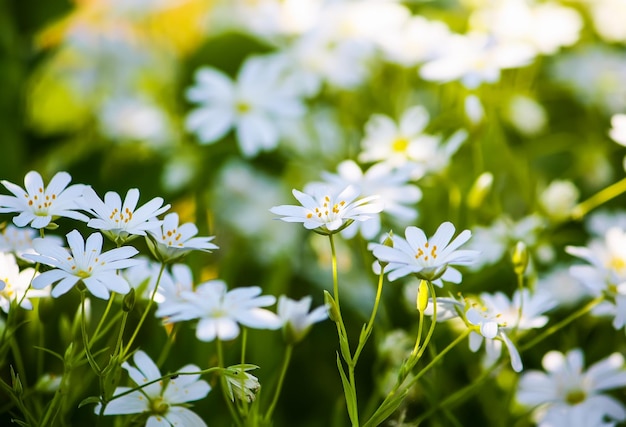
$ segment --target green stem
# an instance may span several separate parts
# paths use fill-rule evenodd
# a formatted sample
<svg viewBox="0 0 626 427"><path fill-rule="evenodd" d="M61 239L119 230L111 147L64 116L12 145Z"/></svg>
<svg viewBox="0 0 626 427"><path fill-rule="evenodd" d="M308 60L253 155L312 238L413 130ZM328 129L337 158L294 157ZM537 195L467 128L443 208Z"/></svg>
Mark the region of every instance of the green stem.
<svg viewBox="0 0 626 427"><path fill-rule="evenodd" d="M587 213L593 209L626 192L626 178L624 178L600 191L586 200L578 204L572 211L572 217L577 220L582 219Z"/></svg>
<svg viewBox="0 0 626 427"><path fill-rule="evenodd" d="M104 312L101 317L99 322L93 334L93 341L95 341L95 337L97 337L112 306L115 296L115 292L112 292L109 299L106 307ZM90 345L92 344L94 343L90 343Z"/></svg>
<svg viewBox="0 0 626 427"><path fill-rule="evenodd" d="M587 313L605 299L604 294L592 300L575 312L571 314L564 319L547 329L530 341L524 344L519 346L519 351L527 350L551 335L557 332L565 326Z"/></svg>
<svg viewBox="0 0 626 427"><path fill-rule="evenodd" d="M274 395L271 403L264 417L265 422L269 423L271 419L274 410L279 398L282 388L284 380L292 355L293 345L290 344L286 347L280 374L276 387L274 391Z"/></svg>
<svg viewBox="0 0 626 427"><path fill-rule="evenodd" d="M381 273L380 271L374 305L368 322L365 329L361 339L360 339L356 350L352 358L354 364L356 365L357 361L372 331L375 319L378 309L382 293L383 282L384 274L384 267L381 267Z"/></svg>
<svg viewBox="0 0 626 427"><path fill-rule="evenodd" d="M162 262L159 272L155 286L147 305L138 324L135 329L133 334L126 347L122 355L122 359L130 351L131 347L139 332L150 310L157 292L164 269L166 264Z"/></svg>
<svg viewBox="0 0 626 427"><path fill-rule="evenodd" d="M235 423L240 426L242 425L239 415L238 415L227 391L228 387L227 381L224 375L220 375L220 382L223 396L232 418ZM218 360L218 367L221 369L225 368L224 361L222 343L220 339L216 337L216 345Z"/></svg>
<svg viewBox="0 0 626 427"><path fill-rule="evenodd" d="M166 342L162 349L157 362L157 366L162 366L168 356L173 344L179 328L180 323L175 323L171 331L168 335Z"/></svg>

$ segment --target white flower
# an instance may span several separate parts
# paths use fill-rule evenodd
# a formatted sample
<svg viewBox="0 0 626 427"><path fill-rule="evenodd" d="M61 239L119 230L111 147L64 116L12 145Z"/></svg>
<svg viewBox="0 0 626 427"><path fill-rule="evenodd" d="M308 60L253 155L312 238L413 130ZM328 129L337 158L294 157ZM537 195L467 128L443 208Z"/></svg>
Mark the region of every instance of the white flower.
<svg viewBox="0 0 626 427"><path fill-rule="evenodd" d="M385 262L389 263L384 271L388 273L388 278L392 281L410 274L415 274L421 279L428 280L440 286L442 285L442 280L460 284L462 277L460 272L450 265L469 265L475 260L480 252L471 250L456 250L470 239L472 233L468 230L464 230L455 239L451 241L455 231L454 225L449 222L445 222L440 225L435 233L431 238L427 239L423 231L415 226L406 227L405 234L406 239L398 236L392 236L393 248L382 244L371 244L370 248L379 262Z"/></svg>
<svg viewBox="0 0 626 427"><path fill-rule="evenodd" d="M517 393L517 399L521 404L531 407L538 407L533 416L540 427L602 427L615 424L605 422L605 416L612 422L618 422L626 419L626 411L622 403L602 392L626 386L626 373L623 356L619 353L615 353L584 370L584 352L580 349L574 349L565 354L555 351L550 351L543 357L542 364L546 372L532 370L527 372L521 377Z"/></svg>
<svg viewBox="0 0 626 427"><path fill-rule="evenodd" d="M554 180L549 185L539 196L540 204L546 214L551 218L557 221L562 221L570 218L573 210L579 198L579 190L571 181L563 180Z"/></svg>
<svg viewBox="0 0 626 427"><path fill-rule="evenodd" d="M163 206L163 199L159 197L154 198L144 205L137 208L140 193L138 189L129 189L123 202L118 193L111 191L106 193L103 202L92 188L88 186L83 193L83 198L79 204L94 217L88 221L87 226L100 230L115 243L123 243L139 235L144 236L146 231L157 228L161 223L156 217L170 209L170 204Z"/></svg>
<svg viewBox="0 0 626 427"><path fill-rule="evenodd" d="M384 206L384 213L407 222L415 220L417 216L416 208L409 206L421 200L422 192L416 185L407 184L410 178L407 170L394 168L388 164L382 163L375 164L364 173L358 165L352 160L347 160L340 163L337 168L338 174L334 174L323 172L322 175L326 182L316 182L307 184L304 191L311 194L316 187L332 185L335 189L342 189L349 185L356 187L362 196L378 196L380 201ZM342 232L345 237L352 238L359 230L365 239L371 239L377 236L381 228L380 216L376 215L368 220L352 224Z"/></svg>
<svg viewBox="0 0 626 427"><path fill-rule="evenodd" d="M210 242L215 237L194 237L198 232L196 225L192 223L179 224L179 219L178 214L173 212L166 215L161 226L147 231L150 238L146 239L152 252L156 258L163 262L171 262L180 258L193 250L198 250L206 252L210 252L214 249L218 249L218 246Z"/></svg>
<svg viewBox="0 0 626 427"><path fill-rule="evenodd" d="M429 81L446 82L454 80L461 80L462 84L471 89L478 87L484 82L493 84L499 80L502 69L521 67L531 62L535 55L534 49L529 44L503 40L481 33L473 32L466 35L457 35L448 39L448 43L441 49L439 56L423 65L420 70L420 76L424 79Z"/></svg>
<svg viewBox="0 0 626 427"><path fill-rule="evenodd" d="M597 33L606 41L610 43L619 42L623 43L626 42L626 28L623 24L623 17L626 12L626 3L622 0L589 0L588 3L594 27Z"/></svg>
<svg viewBox="0 0 626 427"><path fill-rule="evenodd" d="M260 388L260 383L256 377L246 372L247 371L258 368L258 366L247 364L236 365L225 368L222 372L226 380L227 390L232 401L234 401L235 396L239 399L250 403L255 399L256 393Z"/></svg>
<svg viewBox="0 0 626 427"><path fill-rule="evenodd" d="M606 294L609 298L593 310L593 314L614 316L613 325L616 330L626 326L626 233L622 228L613 227L607 231L603 241L596 239L592 240L587 247L579 247L567 246L565 252L588 261L592 265L575 265L570 267L570 273L589 289L594 296Z"/></svg>
<svg viewBox="0 0 626 427"><path fill-rule="evenodd" d="M168 317L169 313L175 313L179 304L188 302L183 296L186 293L193 292L194 286L193 274L191 268L185 264L175 264L171 266L171 274L164 270L155 299L160 304L155 314L158 317Z"/></svg>
<svg viewBox="0 0 626 427"><path fill-rule="evenodd" d="M17 227L12 224L7 224L0 234L0 252L11 252L17 257L30 263L33 262L24 258L24 254L34 254L33 240L39 236L39 233L36 229ZM55 240L60 244L62 243L62 239L57 236L49 235L45 237L51 240Z"/></svg>
<svg viewBox="0 0 626 427"><path fill-rule="evenodd" d="M330 188L315 188L313 194L307 194L294 189L292 193L302 206L288 205L271 207L270 212L282 216L281 220L288 222L302 222L306 229L312 229L324 234L330 234L341 230L354 221L364 221L370 219L373 214L377 214L383 210L383 205L377 201L378 196L371 196L356 200L359 195L358 189L353 186L348 186L340 192Z"/></svg>
<svg viewBox="0 0 626 427"><path fill-rule="evenodd" d="M143 385L151 381L157 380L162 377L158 367L145 352L139 350L134 354L133 359L135 366L131 366L127 361L122 364L135 384L142 388L115 399L115 395L130 391L132 387L116 387L112 401L108 403L104 411L104 415L117 415L147 413L149 417L146 423L147 427L163 426L206 427L206 423L196 414L187 408L187 402L197 401L207 396L211 388L207 382L199 379L200 374L186 375L178 375L144 386ZM200 370L198 366L191 364L181 367L178 372L196 372ZM101 409L100 403L93 409L97 415Z"/></svg>
<svg viewBox="0 0 626 427"><path fill-rule="evenodd" d="M452 156L467 137L467 133L463 130L456 131L444 144L441 136L423 133L429 122L429 112L423 107L419 105L410 108L403 113L397 124L392 118L381 114L373 114L365 126L365 135L361 143L362 151L359 156L359 162L384 162L396 167L407 167L410 171L411 178L418 179L428 172L436 172L446 167Z"/></svg>
<svg viewBox="0 0 626 427"><path fill-rule="evenodd" d="M25 190L18 186L5 180L0 181L14 196L0 195L0 213L7 213L14 212L20 214L13 218L13 222L19 227L23 227L29 224L34 228L43 228L47 226L57 217L66 217L84 221L88 220L87 216L77 211L76 200L80 197L85 186L81 184L68 185L72 178L67 172L58 172L51 180L47 187L45 187L41 176L37 171L29 171L24 178Z"/></svg>
<svg viewBox="0 0 626 427"><path fill-rule="evenodd" d="M35 239L33 243L37 254L24 256L29 259L55 268L39 274L33 281L32 288L41 289L47 286L58 282L50 294L55 298L68 292L78 281L82 281L90 292L98 298L108 299L110 290L125 295L130 289L129 285L124 278L116 273L117 269L122 269L138 264L136 260L130 258L138 253L137 249L126 246L102 252L103 236L99 233L94 233L87 238L86 242L76 229L66 235L70 251L46 238Z"/></svg>
<svg viewBox="0 0 626 427"><path fill-rule="evenodd" d="M5 313L9 312L12 300L18 302L23 309L31 310L33 306L29 298L49 296L49 290L37 290L30 288L31 282L36 275L35 268L27 268L20 271L14 255L7 253L0 253L0 307Z"/></svg>
<svg viewBox="0 0 626 427"><path fill-rule="evenodd" d="M301 116L306 110L300 99L288 88L281 86L279 80L282 69L282 62L270 61L260 57L252 57L244 63L235 82L218 70L207 67L200 68L196 74L197 83L187 91L187 97L191 102L199 103L200 107L190 113L185 121L188 130L197 133L200 142L204 144L213 143L225 136L231 128L235 128L240 149L246 158L257 155L259 151L274 149L278 144L280 137L279 122Z"/></svg>
<svg viewBox="0 0 626 427"><path fill-rule="evenodd" d="M239 335L240 329L238 324L257 329L277 329L281 327L281 321L276 315L268 310L260 308L274 304L276 299L270 295L260 295L262 291L260 287L241 287L228 291L225 283L220 280L212 280L201 284L193 291L181 291L179 302L160 307L159 311L162 316L168 316L167 322L174 322L198 319L196 330L196 337L202 341L212 341L216 338L223 340L232 340Z"/></svg>
<svg viewBox="0 0 626 427"><path fill-rule="evenodd" d="M310 312L309 311L312 300L310 296L305 297L298 301L289 298L285 296L281 295L278 301L277 314L282 323L286 338L288 343L296 343L303 339L310 329L313 324L325 320L328 316L326 306L320 306Z"/></svg>
<svg viewBox="0 0 626 427"><path fill-rule="evenodd" d="M617 143L623 146L626 146L626 114L616 114L611 117L611 125L612 127L609 132L609 136Z"/></svg>

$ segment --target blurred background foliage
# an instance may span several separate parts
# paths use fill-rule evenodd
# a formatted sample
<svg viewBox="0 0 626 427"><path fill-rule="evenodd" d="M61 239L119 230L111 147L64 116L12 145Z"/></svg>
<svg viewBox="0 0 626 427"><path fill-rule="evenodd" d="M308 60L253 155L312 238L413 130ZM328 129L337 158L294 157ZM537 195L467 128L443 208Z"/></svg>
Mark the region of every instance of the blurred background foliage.
<svg viewBox="0 0 626 427"><path fill-rule="evenodd" d="M622 158L626 151L607 137L611 115L626 112L626 50L623 42L606 40L595 31L587 2L561 2L578 11L584 23L577 43L553 55L538 56L527 66L504 70L499 82L470 89L458 82L441 83L423 80L413 68L381 60L373 61L367 82L350 89L327 86L306 103L309 109L296 133L285 137L278 149L248 159L240 155L233 132L217 143L202 146L184 127L184 118L193 107L184 96L199 66L213 66L234 78L247 57L277 50L273 37L263 37L241 25L224 25L225 13L236 13L216 0L181 0L173 2L82 0L0 0L0 177L20 184L26 171L37 170L48 180L57 170L69 171L74 181L91 185L99 193L140 188L142 202L161 195L185 221L195 221L202 235L215 235L220 251L189 256L197 281L218 277L232 286L261 285L266 293L298 298L311 293L317 306L322 303L322 289L330 288L329 252L323 237L273 220L269 207L292 202L290 190L320 179L320 171L334 171L340 161L357 158L366 121L376 112L398 118L411 105L425 105L430 113L429 133L448 136L461 127L470 134L447 167L420 180L419 225L430 235L443 220L453 220L458 229L485 226L506 215L513 223L541 210L539 195L555 178L575 182L582 201L623 176ZM333 324L326 322L315 326L309 337L297 347L276 416L276 426L345 425L341 386L334 362L337 343ZM516 380L509 372L483 382L458 407L436 410L424 425L530 425L522 409L508 410ZM398 426L437 406L442 399L480 377L478 357L462 345L445 358L445 365L426 376L392 424ZM350 306L346 313L349 333L356 337L370 309L376 285L365 241L359 237L339 243L341 280ZM624 350L623 333L611 330L602 319L590 319L564 329L559 335L522 354L527 367L538 367L545 351L593 342L603 344L586 348L590 362L616 350ZM532 244L536 277L572 260L562 249L565 244L584 244L589 236L583 222L570 220L547 225ZM514 243L531 233L504 241L504 256L477 272L465 272L462 288L445 288L469 294L497 290L512 294L516 284L508 254ZM367 348L358 372L360 394L373 397L394 365L394 356L378 351L387 336L381 332ZM416 316L399 283L386 284L378 325L379 331L415 330ZM467 15L479 2L449 0L404 3L412 13L444 21L455 32L467 31ZM262 366L258 373L262 384L274 377L282 356L282 340L276 332L256 331L249 336L250 362ZM192 330L183 326L165 368L174 370L188 362L210 367L213 345L196 341ZM228 425L220 394L212 393L193 409L215 426ZM66 295L45 314L45 322L67 324L78 304L74 295ZM481 173L491 172L494 184L479 206L467 207L470 190ZM139 345L150 354L163 346L164 329L156 324L142 334ZM463 102L469 94L477 94L484 109L484 119L474 124L468 116ZM441 325L429 350L432 356L454 338L454 332ZM77 409L72 425L83 425L90 419L92 407ZM621 210L626 200L623 195L609 202L606 207ZM63 353L63 333L49 340ZM237 360L238 343L227 345L233 360ZM389 222L382 227L403 234L397 224ZM552 314L555 320L568 314L564 309ZM26 327L20 340L31 340ZM59 233L68 231L61 220ZM94 300L94 313L101 309Z"/></svg>

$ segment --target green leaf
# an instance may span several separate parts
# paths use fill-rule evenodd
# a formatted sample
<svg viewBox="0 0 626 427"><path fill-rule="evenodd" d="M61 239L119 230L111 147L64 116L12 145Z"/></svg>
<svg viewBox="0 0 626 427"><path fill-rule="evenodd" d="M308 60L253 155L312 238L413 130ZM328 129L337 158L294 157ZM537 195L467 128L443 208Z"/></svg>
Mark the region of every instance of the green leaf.
<svg viewBox="0 0 626 427"><path fill-rule="evenodd" d="M362 427L374 427L378 426L392 414L393 414L402 403L408 393L409 389L408 388L403 391L389 400L385 400L382 405L378 408L372 416Z"/></svg>
<svg viewBox="0 0 626 427"><path fill-rule="evenodd" d="M353 389L346 375L340 359L339 354L337 354L337 365L340 375L344 391L348 413L353 426L354 425L358 425L358 409L356 403L356 393Z"/></svg>
<svg viewBox="0 0 626 427"><path fill-rule="evenodd" d="M100 397L96 396L91 396L84 399L78 404L78 408L80 408L86 405L91 404L96 404L101 403L101 401Z"/></svg>

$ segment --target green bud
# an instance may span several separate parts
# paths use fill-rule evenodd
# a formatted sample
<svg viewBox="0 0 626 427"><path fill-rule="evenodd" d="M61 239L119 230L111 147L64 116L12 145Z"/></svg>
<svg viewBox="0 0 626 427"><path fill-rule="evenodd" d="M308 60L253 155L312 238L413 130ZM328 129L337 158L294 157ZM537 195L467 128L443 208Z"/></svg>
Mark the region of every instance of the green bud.
<svg viewBox="0 0 626 427"><path fill-rule="evenodd" d="M427 280L421 280L419 286L417 296L417 310L423 313L427 307L428 303L429 289Z"/></svg>
<svg viewBox="0 0 626 427"><path fill-rule="evenodd" d="M512 256L512 260L515 274L519 276L523 275L528 265L529 259L528 251L526 245L522 241L518 241L514 249Z"/></svg>
<svg viewBox="0 0 626 427"><path fill-rule="evenodd" d="M59 225L53 222L50 222L45 228L45 229L50 230L55 230L59 228Z"/></svg>
<svg viewBox="0 0 626 427"><path fill-rule="evenodd" d="M328 314L330 319L335 322L339 322L340 316L338 308L334 299L330 294L329 292L325 290L324 293L324 297L325 303L328 309Z"/></svg>
<svg viewBox="0 0 626 427"><path fill-rule="evenodd" d="M23 386L19 377L19 374L15 373L15 372L12 365L10 368L12 381L12 387L15 394L19 396L23 394Z"/></svg>
<svg viewBox="0 0 626 427"><path fill-rule="evenodd" d="M493 185L493 181L494 177L490 172L485 172L478 176L478 177L473 184L469 192L467 202L468 206L472 209L476 209L480 207L491 190Z"/></svg>
<svg viewBox="0 0 626 427"><path fill-rule="evenodd" d="M128 313L132 311L134 307L135 303L135 289L131 288L129 292L124 296L122 306L123 311Z"/></svg>

